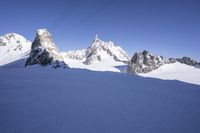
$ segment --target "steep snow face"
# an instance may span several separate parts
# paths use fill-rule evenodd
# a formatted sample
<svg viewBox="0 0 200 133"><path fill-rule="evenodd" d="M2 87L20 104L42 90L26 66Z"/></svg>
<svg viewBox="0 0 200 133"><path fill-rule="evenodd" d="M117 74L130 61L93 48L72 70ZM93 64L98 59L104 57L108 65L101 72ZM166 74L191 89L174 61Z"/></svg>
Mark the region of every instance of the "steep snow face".
<svg viewBox="0 0 200 133"><path fill-rule="evenodd" d="M0 66L3 65L7 64L20 59L23 58L27 57L30 52L31 48L31 42L23 37L24 36L19 35L15 33L10 33L3 36L0 36Z"/></svg>
<svg viewBox="0 0 200 133"><path fill-rule="evenodd" d="M200 85L200 69L197 68L189 65L184 64L178 62L171 64L166 64L151 72L144 74L138 74L145 77L151 77L163 79L174 80L179 80L184 82L196 84Z"/></svg>
<svg viewBox="0 0 200 133"><path fill-rule="evenodd" d="M136 52L132 58L128 66L127 71L129 73L136 73L134 74L141 73L147 73L156 69L165 64L172 63L176 62L174 61L173 61L163 57L164 56L157 56L152 54L148 51L144 50L143 52Z"/></svg>
<svg viewBox="0 0 200 133"><path fill-rule="evenodd" d="M0 69L0 122L0 132L3 133L200 133L200 105L200 86L185 83L177 81L165 81L157 79L145 78L134 75L104 72L93 72L84 70L68 69L61 69L53 70L46 67L27 67L29 68L7 69Z"/></svg>
<svg viewBox="0 0 200 133"><path fill-rule="evenodd" d="M86 52L86 61L85 59L84 64L88 64L87 65L103 60L101 59L105 59L104 57L106 56L107 58L107 55L111 56L114 60L123 62L127 62L129 61L129 57L127 53L120 47L119 46L115 46L113 42L111 41L105 42L99 39L98 36L96 36L91 46L91 47L88 48Z"/></svg>
<svg viewBox="0 0 200 133"><path fill-rule="evenodd" d="M36 35L34 42L32 43L31 52L29 57L26 62L25 66L30 65L40 64L40 65L44 66L48 65L52 65L53 68L62 67L62 66L66 68L66 66L63 59L62 55L59 51L56 45L53 41L51 34L45 29L38 29Z"/></svg>

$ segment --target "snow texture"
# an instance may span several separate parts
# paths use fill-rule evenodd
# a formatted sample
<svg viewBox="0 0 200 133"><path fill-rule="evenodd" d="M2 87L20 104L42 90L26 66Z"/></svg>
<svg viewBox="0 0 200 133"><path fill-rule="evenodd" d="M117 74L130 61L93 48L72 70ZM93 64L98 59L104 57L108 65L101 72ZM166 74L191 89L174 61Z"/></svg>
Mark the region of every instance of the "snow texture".
<svg viewBox="0 0 200 133"><path fill-rule="evenodd" d="M51 69L47 67L35 66L27 68L0 68L0 132L3 133L200 133L200 86L185 83L177 81L160 80L149 78L144 78L134 75L123 74L108 72L94 72L85 70L71 69Z"/></svg>
<svg viewBox="0 0 200 133"><path fill-rule="evenodd" d="M145 77L151 77L163 79L167 79L174 80L174 79L186 82L200 85L200 69L196 68L196 67L184 64L177 62L176 63L170 64L166 64L155 70L151 72L144 74L138 74Z"/></svg>
<svg viewBox="0 0 200 133"><path fill-rule="evenodd" d="M31 47L31 42L26 39L22 36L19 35L15 33L9 33L3 36L0 36L0 66L7 64L20 59L25 58L29 55Z"/></svg>

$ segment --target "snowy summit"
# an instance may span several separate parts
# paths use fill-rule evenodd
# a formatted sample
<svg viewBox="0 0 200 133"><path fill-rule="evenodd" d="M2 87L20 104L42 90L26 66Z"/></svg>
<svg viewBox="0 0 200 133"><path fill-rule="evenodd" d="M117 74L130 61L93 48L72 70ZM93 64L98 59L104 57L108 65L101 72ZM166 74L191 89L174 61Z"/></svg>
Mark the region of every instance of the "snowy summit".
<svg viewBox="0 0 200 133"><path fill-rule="evenodd" d="M121 48L111 41L104 41L99 38L98 33L94 38L92 42L89 47L81 50L74 50L63 52L60 51L56 45L50 32L46 29L38 29L36 32L35 38L32 43L23 37L15 33L10 33L0 37L0 55L1 53L0 61L0 65L4 67L9 67L22 66L20 67L28 66L30 67L34 65L49 66L53 68L73 68L86 69L94 71L110 71L115 72L126 73L148 77L160 78L161 79L178 80L189 83L198 84L200 85L200 62L194 60L188 57L176 58L167 58L163 56L159 56L151 53L147 50L141 52L137 52L130 58L126 51Z"/></svg>

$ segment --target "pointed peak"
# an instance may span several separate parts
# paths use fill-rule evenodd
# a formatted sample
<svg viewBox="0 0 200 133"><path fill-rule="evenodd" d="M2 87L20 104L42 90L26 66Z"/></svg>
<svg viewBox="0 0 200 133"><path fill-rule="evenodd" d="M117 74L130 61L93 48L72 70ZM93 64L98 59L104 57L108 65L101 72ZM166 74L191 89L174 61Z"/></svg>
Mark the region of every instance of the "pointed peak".
<svg viewBox="0 0 200 133"><path fill-rule="evenodd" d="M95 35L95 40L100 40L98 34Z"/></svg>
<svg viewBox="0 0 200 133"><path fill-rule="evenodd" d="M39 35L48 34L50 34L47 29L38 29L36 33Z"/></svg>
<svg viewBox="0 0 200 133"><path fill-rule="evenodd" d="M144 55L151 53L147 50L145 50L141 53Z"/></svg>

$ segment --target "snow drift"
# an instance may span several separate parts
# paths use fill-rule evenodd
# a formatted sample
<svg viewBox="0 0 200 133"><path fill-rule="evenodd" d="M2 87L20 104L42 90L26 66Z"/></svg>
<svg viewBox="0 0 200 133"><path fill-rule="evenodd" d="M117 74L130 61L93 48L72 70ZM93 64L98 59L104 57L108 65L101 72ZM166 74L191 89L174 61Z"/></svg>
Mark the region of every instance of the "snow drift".
<svg viewBox="0 0 200 133"><path fill-rule="evenodd" d="M25 68L0 68L0 76L0 132L5 133L61 133L147 133L200 133L200 86L185 83L173 80L174 81L163 80L148 78L144 78L134 75L123 74L108 72L94 72L85 70L71 69L50 69L50 67L41 67L36 66Z"/></svg>

